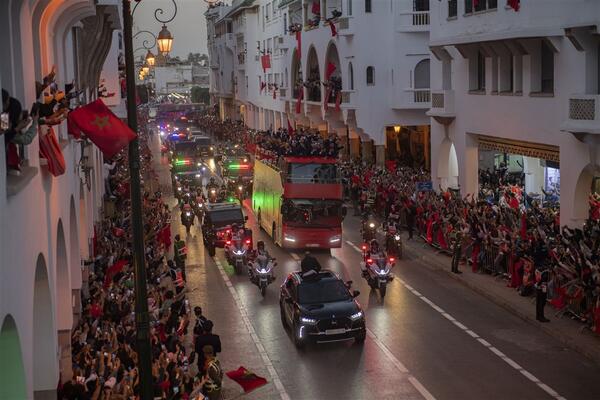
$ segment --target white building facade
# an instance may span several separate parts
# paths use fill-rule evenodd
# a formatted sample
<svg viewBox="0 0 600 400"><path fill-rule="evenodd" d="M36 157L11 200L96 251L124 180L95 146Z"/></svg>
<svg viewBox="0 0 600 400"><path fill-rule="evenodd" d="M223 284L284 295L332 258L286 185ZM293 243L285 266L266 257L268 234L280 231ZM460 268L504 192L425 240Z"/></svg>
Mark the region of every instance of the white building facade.
<svg viewBox="0 0 600 400"><path fill-rule="evenodd" d="M59 377L64 381L71 378L71 359L70 334L81 312L80 292L87 278L81 261L89 257L95 222L100 219L104 187L102 172L103 157L95 147L77 141L67 135L66 122L55 128L66 164L66 172L57 178L51 175L45 162L39 155L38 138L24 148L20 175L7 174L4 140L0 140L0 358L0 399L55 398ZM0 2L0 30L4 39L0 51L0 85L27 110L36 99L36 84L55 67L57 84L62 91L66 83L75 82L76 88L84 91L83 102L96 99L101 73L109 90L116 92L109 102L117 108L122 105L117 72L118 44L113 45L121 28L120 2L116 0L13 0Z"/></svg>
<svg viewBox="0 0 600 400"><path fill-rule="evenodd" d="M381 162L400 153L400 135L409 141L401 149L425 164L429 163L429 119L425 113L430 107L429 76L429 2L408 0L389 1L341 0L239 0L230 5L210 8L207 13L208 43L211 72L211 93L221 112L221 118L243 119L252 128L261 129L287 127L287 120L293 126L311 127L325 133L336 133L347 141L346 152ZM341 83L341 96L331 95L326 106L327 89L322 83L308 87L299 81L325 82L332 65L336 68L330 76ZM270 55L270 67L263 70L261 60L263 55ZM328 20L332 17L338 34L333 37ZM299 92L303 91L299 109L297 109ZM300 27L299 41L294 29ZM318 17L319 23L312 23Z"/></svg>
<svg viewBox="0 0 600 400"><path fill-rule="evenodd" d="M600 108L599 63L600 39L597 28L600 23L600 2L580 0L569 1L549 0L545 1L523 0L518 7L512 8L503 0L480 0L476 6L469 0L431 2L430 47L434 55L431 67L432 108L428 113L431 117L431 150L433 186L460 187L462 194L479 193L478 168L498 167L499 159L509 168L517 167L523 174L526 193L540 193L541 189L560 188L561 224L579 226L588 215L588 196L598 175L597 136L600 131Z"/></svg>

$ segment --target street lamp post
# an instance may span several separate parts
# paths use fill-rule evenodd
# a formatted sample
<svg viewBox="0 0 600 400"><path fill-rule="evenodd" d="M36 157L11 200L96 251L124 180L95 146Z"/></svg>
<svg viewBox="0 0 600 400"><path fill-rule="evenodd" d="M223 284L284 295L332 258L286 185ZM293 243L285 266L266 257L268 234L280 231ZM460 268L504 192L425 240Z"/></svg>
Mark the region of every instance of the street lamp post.
<svg viewBox="0 0 600 400"><path fill-rule="evenodd" d="M135 279L135 310L136 332L136 351L138 355L138 365L140 381L140 396L142 400L153 400L153 386L152 363L149 318L147 300L147 279L145 261L140 174L140 160L139 141L137 137L129 145L128 155L130 178L131 216L133 235L133 256ZM133 23L133 16L131 9L130 0L123 0L124 37L126 70L128 123L130 128L137 133L138 129L135 86L135 74L132 27ZM157 9L154 16L158 13L163 14L162 9Z"/></svg>

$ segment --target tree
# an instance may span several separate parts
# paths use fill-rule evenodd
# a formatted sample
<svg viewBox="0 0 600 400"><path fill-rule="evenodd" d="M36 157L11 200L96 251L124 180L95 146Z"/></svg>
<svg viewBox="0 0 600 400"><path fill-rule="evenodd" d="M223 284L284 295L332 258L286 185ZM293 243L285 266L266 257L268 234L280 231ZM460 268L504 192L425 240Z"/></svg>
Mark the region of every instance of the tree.
<svg viewBox="0 0 600 400"><path fill-rule="evenodd" d="M193 103L201 103L208 104L210 100L209 89L207 88L203 88L198 86L194 86L191 90L191 99Z"/></svg>

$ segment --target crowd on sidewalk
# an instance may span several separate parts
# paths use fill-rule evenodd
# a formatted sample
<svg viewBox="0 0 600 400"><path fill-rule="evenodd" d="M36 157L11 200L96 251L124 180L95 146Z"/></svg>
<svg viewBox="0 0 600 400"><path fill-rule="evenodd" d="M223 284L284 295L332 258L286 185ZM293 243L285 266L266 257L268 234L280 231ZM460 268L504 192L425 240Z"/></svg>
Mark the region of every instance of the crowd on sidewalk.
<svg viewBox="0 0 600 400"><path fill-rule="evenodd" d="M136 344L134 279L127 156L125 151L114 157L107 185L113 195L109 196L103 222L96 226L93 249L93 258L87 262L88 274L87 283L82 290L82 313L77 328L72 331L72 380L60 383L58 399L130 399L140 395L140 382ZM219 399L223 374L216 354L221 351L220 338L212 333L213 324L203 316L200 306L195 308L195 325L192 325L192 315L186 295L185 268L185 243L176 235L174 245L175 255L173 260L167 260L171 245L171 213L160 192L150 193L151 182L145 181L143 185L143 203L145 254L147 277L147 298L150 320L150 335L152 347L152 371L154 398L169 399ZM152 177L152 156L146 136L141 136L142 169L144 176Z"/></svg>
<svg viewBox="0 0 600 400"><path fill-rule="evenodd" d="M430 244L453 255L452 268L457 273L459 262L470 262L472 272L485 272L506 278L508 286L517 289L519 294L525 296L542 291L552 306L583 322L596 333L600 333L600 219L598 195L590 195L590 216L583 228L575 229L560 225L559 210L556 206L542 207L540 202L531 199L516 182L505 179L505 171L494 171L494 176L476 196L470 194L463 198L450 189L437 191L417 191L417 183L431 181L428 172L389 164L384 168L353 163L341 165L348 193L357 210L376 213L383 219L398 217L399 225L407 228L410 238L415 230ZM547 321L542 310L537 309L538 320Z"/></svg>

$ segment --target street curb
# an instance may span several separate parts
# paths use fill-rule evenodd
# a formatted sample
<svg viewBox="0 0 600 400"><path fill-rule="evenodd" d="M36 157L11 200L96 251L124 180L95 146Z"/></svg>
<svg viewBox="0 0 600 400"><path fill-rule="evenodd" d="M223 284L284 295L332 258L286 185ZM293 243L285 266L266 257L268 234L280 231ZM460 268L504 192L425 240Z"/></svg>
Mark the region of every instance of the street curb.
<svg viewBox="0 0 600 400"><path fill-rule="evenodd" d="M499 306L509 311L519 318L540 329L544 332L556 339L566 346L585 356L597 365L600 365L600 347L595 351L589 349L588 346L582 346L574 342L571 336L555 330L549 325L541 324L534 318L528 314L514 307L509 303L493 295L476 285L461 278L449 270L450 264L443 266L444 265L429 254L419 254L415 248L404 246L407 251L414 259L424 261L425 266L431 270L444 272L444 273L465 286Z"/></svg>

